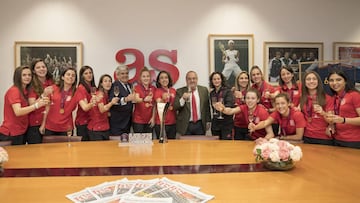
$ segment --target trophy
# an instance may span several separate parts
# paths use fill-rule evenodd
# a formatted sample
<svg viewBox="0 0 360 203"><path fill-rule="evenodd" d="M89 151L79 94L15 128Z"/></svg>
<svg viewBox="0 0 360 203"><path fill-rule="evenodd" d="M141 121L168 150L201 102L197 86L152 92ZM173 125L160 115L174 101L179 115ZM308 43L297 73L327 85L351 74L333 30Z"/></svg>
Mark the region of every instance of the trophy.
<svg viewBox="0 0 360 203"><path fill-rule="evenodd" d="M170 103L168 102L166 103L157 103L157 107L160 121L161 125L160 126L160 130L159 143L165 143L167 142L167 138L165 128L165 117L168 109L170 105Z"/></svg>

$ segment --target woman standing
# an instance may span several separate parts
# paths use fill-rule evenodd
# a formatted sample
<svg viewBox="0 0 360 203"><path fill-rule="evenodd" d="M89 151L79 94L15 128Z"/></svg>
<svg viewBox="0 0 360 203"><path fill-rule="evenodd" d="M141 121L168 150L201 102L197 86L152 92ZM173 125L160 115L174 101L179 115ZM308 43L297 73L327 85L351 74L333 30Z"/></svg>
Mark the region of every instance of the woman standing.
<svg viewBox="0 0 360 203"><path fill-rule="evenodd" d="M110 75L105 74L100 77L98 88L98 90L96 93L97 100L97 104L89 112L89 116L90 118L87 126L89 138L90 141L103 140L109 140L110 131L110 127L109 122L108 113L111 107L119 102L119 97L113 97L111 101L108 103L109 94L112 84L112 79Z"/></svg>
<svg viewBox="0 0 360 203"><path fill-rule="evenodd" d="M303 77L302 84L302 89L303 91L300 100L300 108L304 115L306 120L306 126L303 139L304 143L315 144L333 145L333 141L332 137L326 134L326 129L328 125L323 116L324 114L323 107L325 110L326 103L330 103L330 97L326 95L320 77L315 71L310 71L305 73Z"/></svg>
<svg viewBox="0 0 360 203"><path fill-rule="evenodd" d="M245 96L250 85L250 80L249 75L246 71L242 71L236 78L235 83L234 92L233 92L235 100L235 104L239 107L241 105L245 104ZM248 121L242 113L236 113L234 117L234 128L235 132L234 137L235 140L244 140L247 138L248 132Z"/></svg>
<svg viewBox="0 0 360 203"><path fill-rule="evenodd" d="M45 127L45 135L67 135L67 133L72 133L74 127L73 124L73 118L72 113L77 106L78 100L74 95L76 88L77 77L75 68L67 68L62 72L60 76L60 80L58 85L52 85L53 89L53 94L51 98L51 104L49 105L48 112L46 116Z"/></svg>
<svg viewBox="0 0 360 203"><path fill-rule="evenodd" d="M166 117L164 118L166 135L167 135L167 138L171 139L175 139L176 137L176 112L173 107L174 102L176 93L176 91L172 86L173 84L172 79L169 73L165 71L160 71L158 75L156 80L156 84L157 88L154 95L154 98L157 103L169 103L170 105L166 114ZM155 130L157 138L158 139L159 139L160 133L160 121L158 113L156 111L155 124Z"/></svg>
<svg viewBox="0 0 360 203"><path fill-rule="evenodd" d="M301 86L295 81L294 72L292 68L288 66L282 66L280 70L280 78L279 83L278 92L282 93L286 93L289 95L290 101L292 107L298 108L300 100L301 92Z"/></svg>
<svg viewBox="0 0 360 203"><path fill-rule="evenodd" d="M79 104L77 112L76 117L75 123L77 131L77 135L82 136L82 141L86 141L89 140L88 130L87 129L87 125L89 120L89 116L88 112L91 108L93 106L88 104L91 99L93 95L94 96L96 88L94 79L93 70L90 66L82 66L79 72L79 83L76 91L79 97Z"/></svg>
<svg viewBox="0 0 360 203"><path fill-rule="evenodd" d="M279 123L279 139L282 139L292 141L302 141L305 125L306 127L306 122L303 115L300 111L296 111L295 109L290 107L290 100L288 94L284 93L279 93L275 98L275 105L276 111L271 114L266 120L261 122L257 124L251 123L249 124L249 128L250 132L261 129L265 127L270 125L275 122Z"/></svg>
<svg viewBox="0 0 360 203"><path fill-rule="evenodd" d="M135 106L133 114L133 129L135 133L152 133L152 126L154 126L153 101L154 103L153 96L156 88L151 84L151 78L149 70L145 66L141 71L139 84L135 86L134 90L135 94Z"/></svg>
<svg viewBox="0 0 360 203"><path fill-rule="evenodd" d="M43 98L37 99L35 103L31 105L28 104L28 93L30 89L30 85L32 78L32 73L30 67L26 66L16 67L13 78L13 85L7 91L4 98L4 118L3 122L0 127L0 141L12 141L12 145L19 145L24 144L24 137L29 123L29 119L28 114L42 107L47 104L48 100L47 98Z"/></svg>
<svg viewBox="0 0 360 203"><path fill-rule="evenodd" d="M210 86L213 90L210 93L211 103L214 108L217 102L222 103L226 107L234 107L234 97L231 89L226 86L226 80L223 74L219 72L213 72L210 76L209 81L210 79ZM232 140L232 130L234 125L233 121L233 117L229 115L222 115L222 112L218 112L215 108L214 111L213 116L211 124L211 131L213 136L219 136L219 139L224 140Z"/></svg>
<svg viewBox="0 0 360 203"><path fill-rule="evenodd" d="M264 77L262 72L260 68L256 65L252 67L250 71L251 81L253 83L252 88L254 88L258 90L261 96L260 103L263 104L266 109L270 112L274 111L272 104L272 100L278 93L278 91L275 91L275 88L265 81L264 82Z"/></svg>
<svg viewBox="0 0 360 203"><path fill-rule="evenodd" d="M42 97L47 97L52 94L52 89L51 85L54 84L52 76L43 60L41 59L36 59L31 66L32 74L31 90L29 94L29 104L31 105L35 104L36 100ZM44 118L45 106L34 111L29 114L29 127L26 134L24 142L30 144L42 143L42 135L45 129L44 126L45 122Z"/></svg>
<svg viewBox="0 0 360 203"><path fill-rule="evenodd" d="M236 115L240 114L244 117L247 126L250 123L258 124L258 123L267 119L269 115L267 111L263 106L264 105L258 105L258 104L260 100L260 96L259 92L255 89L252 88L247 91L245 98L245 103L247 104L240 105L234 108L226 108L221 104L222 105L217 104L216 107L219 110L228 115L236 114ZM274 137L274 134L271 125L267 126L263 129L257 130L251 133L246 134L242 139L245 140L255 140L259 138L264 138L269 139Z"/></svg>
<svg viewBox="0 0 360 203"><path fill-rule="evenodd" d="M334 141L335 145L340 146L356 148L360 148L360 93L355 89L354 85L348 78L344 72L340 70L333 70L328 77L330 87L333 95L330 101L327 106L327 110L334 115L327 115L327 121L331 124L335 124Z"/></svg>

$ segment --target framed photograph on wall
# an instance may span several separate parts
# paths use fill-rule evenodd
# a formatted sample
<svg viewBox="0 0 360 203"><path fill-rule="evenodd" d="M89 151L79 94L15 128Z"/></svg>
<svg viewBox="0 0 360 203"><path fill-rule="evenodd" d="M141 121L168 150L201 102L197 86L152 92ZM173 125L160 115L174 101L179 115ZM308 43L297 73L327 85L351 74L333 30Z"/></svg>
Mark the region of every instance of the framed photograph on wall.
<svg viewBox="0 0 360 203"><path fill-rule="evenodd" d="M15 41L15 67L22 65L31 65L32 61L37 58L43 59L47 66L49 71L52 73L55 81L59 80L59 78L61 71L68 67L73 67L79 70L82 65L82 42L42 42L20 41Z"/></svg>
<svg viewBox="0 0 360 203"><path fill-rule="evenodd" d="M301 72L308 70L315 69L317 66L317 61L323 61L323 42L264 42L264 74L267 81L273 85L278 85L280 77L280 68L284 65L292 67L296 80L300 80ZM307 65L299 66L300 62L308 62Z"/></svg>
<svg viewBox="0 0 360 203"><path fill-rule="evenodd" d="M242 71L247 71L253 66L254 60L254 40L252 34L236 34L232 35L214 34L210 34L208 38L209 42L209 72L210 74L215 71L222 72L226 78L229 86L233 86L236 76Z"/></svg>
<svg viewBox="0 0 360 203"><path fill-rule="evenodd" d="M357 67L360 67L360 42L334 42L333 45L333 59L336 60L342 61L345 63L347 63Z"/></svg>

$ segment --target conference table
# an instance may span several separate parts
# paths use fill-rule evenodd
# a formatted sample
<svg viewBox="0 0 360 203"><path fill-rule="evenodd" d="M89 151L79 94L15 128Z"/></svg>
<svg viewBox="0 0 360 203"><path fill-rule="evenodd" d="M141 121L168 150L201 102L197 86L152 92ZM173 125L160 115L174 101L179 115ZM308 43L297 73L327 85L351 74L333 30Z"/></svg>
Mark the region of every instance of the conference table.
<svg viewBox="0 0 360 203"><path fill-rule="evenodd" d="M4 147L9 155L9 161L3 164L5 170L3 175L0 179L0 202L71 202L64 196L107 181L112 181L126 178L130 180L159 178L164 177L190 185L199 186L202 192L216 196L210 202L334 202L359 202L360 196L360 150L347 148L305 144L297 144L302 148L303 154L302 160L296 163L295 168L289 171L271 171L263 167L262 163L256 163L253 154L254 142L246 141L200 140L170 140L164 144L160 144L155 140L153 145L119 146L119 141L78 142L69 143L49 143Z"/></svg>

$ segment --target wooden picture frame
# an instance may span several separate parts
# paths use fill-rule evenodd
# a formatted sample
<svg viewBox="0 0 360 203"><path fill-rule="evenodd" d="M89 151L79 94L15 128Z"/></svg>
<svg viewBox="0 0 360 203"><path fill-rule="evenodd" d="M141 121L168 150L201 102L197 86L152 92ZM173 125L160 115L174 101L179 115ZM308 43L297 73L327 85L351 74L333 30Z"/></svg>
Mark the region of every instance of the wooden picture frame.
<svg viewBox="0 0 360 203"><path fill-rule="evenodd" d="M282 65L286 65L292 67L296 80L300 80L301 73L307 69L316 66L316 63L307 63L310 64L306 67L300 67L300 62L323 61L323 42L270 42L266 41L264 44L264 60L263 58L264 66L264 76L266 81L273 85L278 85L280 77L279 71ZM289 55L290 60L288 60L287 55Z"/></svg>
<svg viewBox="0 0 360 203"><path fill-rule="evenodd" d="M333 42L333 59L345 63L350 64L357 67L360 67L360 42Z"/></svg>
<svg viewBox="0 0 360 203"><path fill-rule="evenodd" d="M68 67L73 67L79 70L82 65L83 61L83 49L82 42L43 42L21 41L15 41L15 67L23 65L27 65L31 66L32 61L37 58L42 58L47 66L48 71L52 73L54 78L54 82L58 80L62 70Z"/></svg>
<svg viewBox="0 0 360 203"><path fill-rule="evenodd" d="M233 86L236 76L239 72L240 67L240 71L244 71L248 72L254 63L254 36L251 34L211 34L208 36L209 50L209 74L215 71L222 72L227 79L228 86ZM233 42L233 49L238 51L239 55L238 60L233 60L235 59L229 57L230 60L223 60L223 56L225 52L229 47L229 42ZM226 65L226 74L224 71Z"/></svg>

